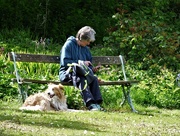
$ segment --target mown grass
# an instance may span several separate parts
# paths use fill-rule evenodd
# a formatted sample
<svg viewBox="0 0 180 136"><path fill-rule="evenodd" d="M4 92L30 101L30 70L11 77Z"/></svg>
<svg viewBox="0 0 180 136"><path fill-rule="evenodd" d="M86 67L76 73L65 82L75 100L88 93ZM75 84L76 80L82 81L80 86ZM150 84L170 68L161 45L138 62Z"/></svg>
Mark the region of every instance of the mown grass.
<svg viewBox="0 0 180 136"><path fill-rule="evenodd" d="M130 135L135 136L145 135L150 136L154 135L163 136L178 136L180 133L180 110L172 110L160 109L152 107L147 108L141 107L137 108L140 110L140 114L129 112L128 111L124 112L120 111L116 112L103 112L105 111L97 112L84 111L78 112L49 112L21 111L18 109L22 104L16 100L9 102L0 101L0 135L3 136L56 136L81 136L85 135L106 136L126 136Z"/></svg>

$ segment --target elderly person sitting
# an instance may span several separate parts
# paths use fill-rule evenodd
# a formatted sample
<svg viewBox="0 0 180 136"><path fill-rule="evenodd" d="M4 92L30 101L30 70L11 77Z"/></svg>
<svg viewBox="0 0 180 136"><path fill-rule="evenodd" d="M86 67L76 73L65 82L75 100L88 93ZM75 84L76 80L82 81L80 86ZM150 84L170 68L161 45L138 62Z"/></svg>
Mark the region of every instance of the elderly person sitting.
<svg viewBox="0 0 180 136"><path fill-rule="evenodd" d="M87 46L88 44L89 46L91 42L95 41L95 37L96 31L95 33L94 29L89 26L84 26L77 32L76 37L72 36L69 37L64 44L61 50L60 55L60 66L59 75L60 81L64 82L68 82L72 81L72 73L67 72L69 66L68 64L78 63L80 61L84 63L85 65L91 69L94 77L92 82L87 85L86 82L86 77L81 75L78 75L77 73L78 78L77 87L81 90L81 94L85 104L88 109L92 111L97 110L101 110L100 104L103 102L101 94L97 77L96 76L95 77L93 72L95 72L98 70L98 67L93 67L92 64L92 56L88 47Z"/></svg>

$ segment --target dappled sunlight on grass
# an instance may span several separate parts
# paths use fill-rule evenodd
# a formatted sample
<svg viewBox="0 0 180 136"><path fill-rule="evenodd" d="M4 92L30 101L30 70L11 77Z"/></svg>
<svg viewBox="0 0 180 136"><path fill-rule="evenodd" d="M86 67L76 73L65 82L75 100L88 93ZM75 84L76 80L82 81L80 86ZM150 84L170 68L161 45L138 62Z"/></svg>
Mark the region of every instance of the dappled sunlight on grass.
<svg viewBox="0 0 180 136"><path fill-rule="evenodd" d="M180 132L179 125L180 127L180 114L179 110L175 110L159 109L155 107L147 107L147 108L140 106L136 105L137 109L141 112L138 114L126 111L112 111L92 112L88 111L78 112L64 112L50 111L46 112L34 111L22 111L18 109L21 105L18 101L4 102L2 101L0 105L0 132L4 135L46 135L50 136L59 135L104 135L112 136L117 135L157 135L155 134L162 135L178 135Z"/></svg>

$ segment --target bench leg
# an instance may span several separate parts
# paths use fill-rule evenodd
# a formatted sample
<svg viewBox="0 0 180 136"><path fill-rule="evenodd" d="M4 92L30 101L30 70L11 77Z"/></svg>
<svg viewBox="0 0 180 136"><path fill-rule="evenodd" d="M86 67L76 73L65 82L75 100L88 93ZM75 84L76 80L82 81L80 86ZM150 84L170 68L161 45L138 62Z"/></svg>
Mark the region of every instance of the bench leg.
<svg viewBox="0 0 180 136"><path fill-rule="evenodd" d="M126 100L126 94L124 86L122 86L124 96L123 94L122 97L122 101L120 105L121 107L125 104Z"/></svg>
<svg viewBox="0 0 180 136"><path fill-rule="evenodd" d="M22 84L18 84L19 93L23 102L24 102L27 97L27 93L25 92Z"/></svg>
<svg viewBox="0 0 180 136"><path fill-rule="evenodd" d="M137 112L134 107L130 96L130 86L127 87L127 91L125 91L125 87L123 85L122 87L124 96L123 97L123 101L122 99L121 105L122 107L125 103L125 101L127 101L129 105L133 112Z"/></svg>
<svg viewBox="0 0 180 136"><path fill-rule="evenodd" d="M130 106L133 112L137 112L134 107L130 96L130 87L127 87L128 91L127 92L127 99L128 103Z"/></svg>

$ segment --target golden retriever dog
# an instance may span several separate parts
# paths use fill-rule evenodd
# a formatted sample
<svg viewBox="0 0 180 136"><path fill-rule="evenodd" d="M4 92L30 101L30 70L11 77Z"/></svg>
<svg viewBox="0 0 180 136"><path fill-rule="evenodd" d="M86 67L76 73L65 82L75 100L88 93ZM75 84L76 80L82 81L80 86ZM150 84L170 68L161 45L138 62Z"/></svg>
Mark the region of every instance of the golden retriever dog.
<svg viewBox="0 0 180 136"><path fill-rule="evenodd" d="M61 84L57 85L51 83L47 85L49 86L48 87L44 92L35 94L34 95L30 95L25 101L20 109L23 110L34 110L47 111L52 110L57 111L61 110L64 111L68 109L67 107L66 98L64 94L64 88Z"/></svg>

